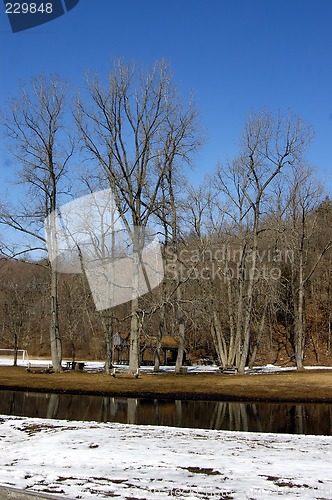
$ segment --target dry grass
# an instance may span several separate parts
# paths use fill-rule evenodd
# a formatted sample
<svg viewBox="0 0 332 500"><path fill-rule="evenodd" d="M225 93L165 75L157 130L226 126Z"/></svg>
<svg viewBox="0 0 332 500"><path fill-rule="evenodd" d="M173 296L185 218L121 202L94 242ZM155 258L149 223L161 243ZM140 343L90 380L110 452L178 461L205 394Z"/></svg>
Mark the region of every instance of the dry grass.
<svg viewBox="0 0 332 500"><path fill-rule="evenodd" d="M332 370L314 370L299 372L283 372L278 374L250 375L195 374L177 375L171 373L151 374L142 374L137 380L126 374L122 374L114 378L101 373L91 373L71 371L55 374L28 373L25 368L5 367L0 367L0 388L5 389L27 390L47 392L60 392L90 394L122 395L134 397L143 397L197 399L240 400L299 401L311 401L332 402Z"/></svg>

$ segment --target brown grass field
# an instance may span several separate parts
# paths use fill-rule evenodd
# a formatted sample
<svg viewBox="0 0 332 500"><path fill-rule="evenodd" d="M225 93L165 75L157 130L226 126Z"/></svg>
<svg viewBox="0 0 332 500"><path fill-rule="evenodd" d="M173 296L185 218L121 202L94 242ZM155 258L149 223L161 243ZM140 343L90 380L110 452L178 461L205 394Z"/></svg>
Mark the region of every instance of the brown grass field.
<svg viewBox="0 0 332 500"><path fill-rule="evenodd" d="M311 370L299 372L292 371L275 374L247 375L197 374L177 375L173 373L141 374L137 380L125 372L119 374L115 377L101 373L91 373L72 371L66 371L62 373L28 373L26 369L21 367L4 367L0 368L0 389L5 389L46 392L57 392L77 394L100 394L100 395L173 399L230 400L256 401L261 400L299 402L309 401L324 402L332 402L332 370Z"/></svg>

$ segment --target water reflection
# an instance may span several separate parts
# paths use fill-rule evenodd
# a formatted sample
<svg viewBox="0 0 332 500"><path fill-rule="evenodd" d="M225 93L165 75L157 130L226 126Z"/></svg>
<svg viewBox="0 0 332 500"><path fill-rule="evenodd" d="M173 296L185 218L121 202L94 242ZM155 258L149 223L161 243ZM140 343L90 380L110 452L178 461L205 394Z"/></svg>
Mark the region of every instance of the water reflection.
<svg viewBox="0 0 332 500"><path fill-rule="evenodd" d="M0 413L4 414L33 417L106 422L114 422L150 425L157 425L239 431L332 435L332 405L320 403L297 404L285 403L253 403L202 401L141 399L77 395L33 393L16 391L0 391Z"/></svg>

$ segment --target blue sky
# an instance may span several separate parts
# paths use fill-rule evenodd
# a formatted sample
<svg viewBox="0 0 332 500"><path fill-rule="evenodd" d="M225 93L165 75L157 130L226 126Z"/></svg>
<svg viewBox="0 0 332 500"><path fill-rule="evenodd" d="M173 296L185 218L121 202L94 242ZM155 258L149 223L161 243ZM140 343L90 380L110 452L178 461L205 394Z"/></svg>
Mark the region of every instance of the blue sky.
<svg viewBox="0 0 332 500"><path fill-rule="evenodd" d="M308 157L318 168L327 188L331 191L332 183L331 165L332 159L332 0L98 0L80 0L79 5L63 16L42 26L18 33L12 33L2 5L0 16L0 108L17 92L19 79L28 80L34 75L56 73L69 80L74 86L83 85L84 73L89 69L105 76L113 58L121 56L150 64L164 56L170 63L176 80L185 96L193 90L206 136L206 144L196 159L193 179L200 181L205 172L212 171L219 160L224 160L236 154L241 131L248 112L266 107L274 111L290 109L314 127L316 135ZM2 151L0 173L3 179L12 175Z"/></svg>

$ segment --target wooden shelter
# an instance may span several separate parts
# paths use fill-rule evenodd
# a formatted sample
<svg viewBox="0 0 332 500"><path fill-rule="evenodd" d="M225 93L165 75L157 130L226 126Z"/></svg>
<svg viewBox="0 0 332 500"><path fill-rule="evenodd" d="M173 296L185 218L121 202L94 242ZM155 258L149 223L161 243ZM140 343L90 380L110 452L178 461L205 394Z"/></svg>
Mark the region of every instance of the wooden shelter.
<svg viewBox="0 0 332 500"><path fill-rule="evenodd" d="M170 366L175 365L177 357L179 344L177 339L170 335L164 335L161 340L160 355L160 360L161 364ZM124 334L116 333L113 339L113 362L116 364L129 364L129 344L130 334L128 333ZM140 365L153 365L155 352L157 344L157 337L151 337L148 339L142 338L140 344ZM186 360L186 353L185 351L183 363L185 364Z"/></svg>

